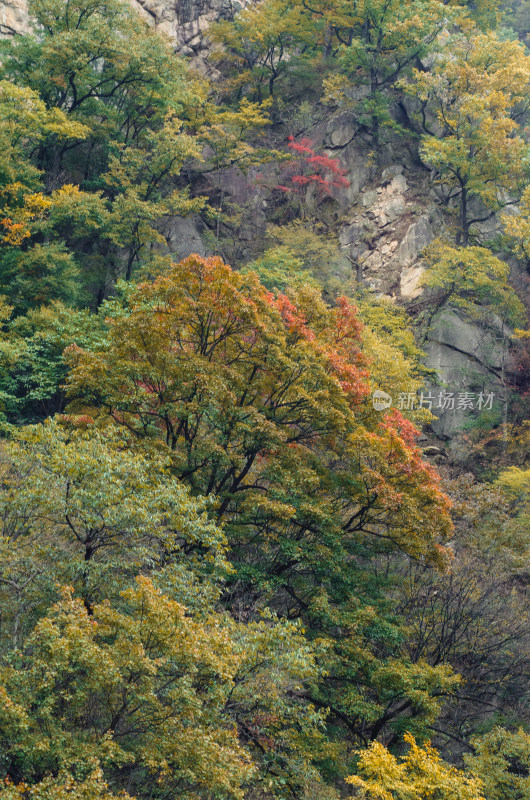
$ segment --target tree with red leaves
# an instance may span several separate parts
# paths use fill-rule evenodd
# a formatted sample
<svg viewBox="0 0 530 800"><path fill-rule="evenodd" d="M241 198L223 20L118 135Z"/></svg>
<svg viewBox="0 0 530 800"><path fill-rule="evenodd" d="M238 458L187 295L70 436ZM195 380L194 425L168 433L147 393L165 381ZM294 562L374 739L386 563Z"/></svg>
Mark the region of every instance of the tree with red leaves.
<svg viewBox="0 0 530 800"><path fill-rule="evenodd" d="M346 175L346 171L341 167L338 159L315 151L311 140L305 137L297 139L290 134L287 146L293 155L292 159L285 168L283 181L276 188L282 192L294 194L298 199L302 216L304 216L304 209L307 204L309 194L308 189L312 186L316 188L316 194L319 199L325 195L331 195L333 191L349 186L349 181Z"/></svg>

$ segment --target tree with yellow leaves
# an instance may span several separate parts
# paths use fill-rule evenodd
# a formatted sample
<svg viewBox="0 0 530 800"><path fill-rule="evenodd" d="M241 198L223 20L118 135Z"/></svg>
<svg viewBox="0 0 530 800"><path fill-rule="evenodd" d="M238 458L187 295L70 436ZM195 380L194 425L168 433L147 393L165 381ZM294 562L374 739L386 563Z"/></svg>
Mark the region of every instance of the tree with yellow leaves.
<svg viewBox="0 0 530 800"><path fill-rule="evenodd" d="M36 243L32 248L29 243L32 235L48 216L53 200L42 192L41 173L31 160L31 152L52 139L64 145L84 140L89 132L85 125L71 119L59 108L48 109L35 91L29 88L21 88L3 79L0 83L0 205L0 288L21 309L33 303L57 298L70 299L75 291L76 266L63 244L49 241Z"/></svg>
<svg viewBox="0 0 530 800"><path fill-rule="evenodd" d="M405 91L419 99L423 109L433 109L441 130L427 132L422 141L421 154L424 162L433 169L437 182L446 188L445 203L458 206L457 244L468 245L473 225L487 219L520 193L525 182L528 147L519 134L515 114L518 108L527 99L530 76L530 57L520 42L500 40L495 33L471 33L467 35L462 33L449 37L428 71L415 70L411 81L403 84ZM481 200L483 211L469 207L472 199Z"/></svg>
<svg viewBox="0 0 530 800"><path fill-rule="evenodd" d="M140 446L167 448L173 472L197 494L216 494L212 517L224 525L236 574L229 579L228 602L237 614L251 615L265 603L290 619L301 619L314 637L328 643L324 664L332 678L306 691L307 702L319 709L331 708L337 725L345 725L356 742L408 723L419 731L438 714L440 693L449 691L458 679L447 666L413 663L401 652L398 620L387 620L385 602L366 572L371 559L398 548L443 565L447 556L441 537L450 530L446 500L437 485L437 477L414 444L415 428L395 410L381 417L367 400L368 389L360 323L347 298L339 298L334 308L328 308L314 287L298 286L286 295L267 291L254 274L236 273L219 259L191 256L151 283L141 284L107 307L108 339L91 349L69 347L71 410L91 414L102 426L113 422L131 432ZM378 376L391 353L386 352L378 365Z"/></svg>
<svg viewBox="0 0 530 800"><path fill-rule="evenodd" d="M398 80L408 73L416 63L430 51L444 27L455 15L453 10L447 8L437 0L414 0L404 3L399 0L356 0L352 3L342 2L334 3L336 15L331 15L331 25L340 46L338 53L339 70L330 74L324 81L327 99L335 104L352 109L363 130L368 132L371 144L377 146L385 129L394 129L398 127L390 111L391 91ZM324 13L328 4L324 1L320 5Z"/></svg>
<svg viewBox="0 0 530 800"><path fill-rule="evenodd" d="M483 784L485 797L489 800L530 800L530 735L521 728L513 732L497 726L486 734L473 738L474 753L463 755L467 769L479 777Z"/></svg>
<svg viewBox="0 0 530 800"><path fill-rule="evenodd" d="M530 261L530 187L527 187L522 196L521 201L518 205L513 214L504 214L503 219L506 233L513 242L515 251L519 257Z"/></svg>
<svg viewBox="0 0 530 800"><path fill-rule="evenodd" d="M224 710L242 657L231 642L229 630L214 613L201 620L190 617L187 608L163 595L148 578L138 578L135 586L123 591L119 607L103 601L88 612L81 599L75 598L70 589L63 589L61 598L36 625L35 629L10 662L0 665L0 738L3 756L2 771L14 783L37 784L46 777L70 773L74 783L86 780L100 765L117 790L126 789L136 795L161 798L173 793L192 792L194 797L242 797L241 785L255 772L251 760L238 741L237 730Z"/></svg>
<svg viewBox="0 0 530 800"><path fill-rule="evenodd" d="M167 460L155 451L138 451L124 431L96 430L90 417L77 416L19 429L0 449L0 602L1 606L0 687L0 740L5 760L0 761L0 779L10 779L9 791L47 792L60 791L67 782L83 798L84 781L105 788L93 773L97 767L112 788L126 788L143 798L163 797L169 786L197 784L197 796L212 790L239 797L242 778L252 772L255 783L281 797L288 782L296 792L307 780L319 780L314 761L325 751L324 712L306 703L301 691L322 672L315 659L321 648L306 641L300 622L280 620L271 612L245 625L216 608L226 577L234 571L226 559L226 541L221 530L206 516L208 501L191 498L188 489L167 472ZM219 667L218 674L204 669L213 647ZM58 586L71 586L57 607ZM55 632L48 648L38 649L52 628ZM105 630L102 614L112 617L113 627ZM64 626L54 624L60 606ZM222 729L221 738L214 732L218 723Z"/></svg>
<svg viewBox="0 0 530 800"><path fill-rule="evenodd" d="M433 302L429 306L429 322L441 308L447 305L462 309L469 315L478 318L497 313L508 325L524 324L525 316L524 307L508 281L509 273L508 265L495 256L487 248L474 246L462 247L453 247L437 239L425 252L425 261L427 268L422 278L422 285L434 292Z"/></svg>
<svg viewBox="0 0 530 800"><path fill-rule="evenodd" d="M218 59L227 61L233 68L233 72L229 77L229 88L240 93L244 89L253 92L258 101L274 95L276 84L301 59L312 53L319 36L319 29L323 27L320 21L315 22L301 3L291 3L284 0L266 0L262 3L248 5L231 21L226 20L217 23L212 29L213 38L218 48Z"/></svg>
<svg viewBox="0 0 530 800"><path fill-rule="evenodd" d="M380 742L374 742L367 750L357 752L358 760L357 774L346 779L356 790L356 797L365 800L427 800L432 797L441 800L484 800L481 782L473 776L469 776L444 762L435 749L426 743L421 747L410 734L406 734L404 738L409 747L408 751L403 757L395 757Z"/></svg>

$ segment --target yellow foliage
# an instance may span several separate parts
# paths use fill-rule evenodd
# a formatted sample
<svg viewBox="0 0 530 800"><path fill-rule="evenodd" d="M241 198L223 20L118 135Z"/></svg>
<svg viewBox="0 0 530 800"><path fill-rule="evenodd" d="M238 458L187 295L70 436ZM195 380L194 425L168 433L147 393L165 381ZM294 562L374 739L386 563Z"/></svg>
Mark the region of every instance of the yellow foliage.
<svg viewBox="0 0 530 800"><path fill-rule="evenodd" d="M368 800L425 800L430 797L440 800L484 800L480 781L443 762L436 750L426 743L421 747L410 734L405 734L405 740L409 746L408 752L403 757L394 757L380 742L373 742L368 749L358 752L358 775L351 776L345 780L356 789L356 797Z"/></svg>
<svg viewBox="0 0 530 800"><path fill-rule="evenodd" d="M520 203L517 208L516 213L502 216L506 232L514 242L516 254L523 258L530 259L530 185L524 192Z"/></svg>

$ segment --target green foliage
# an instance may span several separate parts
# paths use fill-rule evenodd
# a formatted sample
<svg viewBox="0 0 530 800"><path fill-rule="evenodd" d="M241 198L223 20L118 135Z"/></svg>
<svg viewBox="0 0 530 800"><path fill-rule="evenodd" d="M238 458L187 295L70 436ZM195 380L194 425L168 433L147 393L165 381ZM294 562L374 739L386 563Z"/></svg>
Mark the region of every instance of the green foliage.
<svg viewBox="0 0 530 800"><path fill-rule="evenodd" d="M423 388L425 377L428 372L421 362L424 353L417 346L405 311L397 306L388 298L375 299L361 295L358 304L359 315L364 324L363 335L363 351L369 360L371 378L374 387L384 391L394 398L398 397L400 393L415 393ZM414 421L429 421L430 415L426 409L412 409L408 414Z"/></svg>
<svg viewBox="0 0 530 800"><path fill-rule="evenodd" d="M427 54L454 13L437 0L415 0L405 3L393 0L358 0L354 3L338 2L334 4L332 15L328 16L326 2L319 3L327 21L341 45L338 57L339 72L331 74L324 82L328 101L351 108L361 125L370 132L373 143L377 145L384 129L400 130L390 112L390 98L386 90L391 89L399 78L408 73L418 60Z"/></svg>
<svg viewBox="0 0 530 800"><path fill-rule="evenodd" d="M167 275L130 291L125 304L110 306L108 342L93 351L70 347L72 409L86 409L103 423L110 419L132 431L146 444L163 441L169 449L174 473L197 493L216 493L215 519L224 522L235 570L230 597L231 607L247 609L269 603L288 618L303 618L313 636L329 641L326 668L334 680L322 683L310 698L321 708L329 708L359 737L368 724L374 732L389 724L399 726L403 710L415 709L415 729L434 717L438 705L433 696L454 683L450 670L411 663L401 657L399 622L388 613L378 580L370 577L370 561L377 553L390 552L397 546L416 556L445 561L439 538L449 531L445 500L413 442L414 428L397 414L380 419L364 400L368 391L360 346L360 323L344 298L333 310L326 307L316 291L304 286L288 297L267 292L253 275L236 274L218 259L199 259L196 255L173 267Z"/></svg>
<svg viewBox="0 0 530 800"><path fill-rule="evenodd" d="M501 541L508 543L514 554L517 564L523 569L530 552L530 540L528 534L530 527L530 470L512 466L500 473L495 483L507 500L509 508L509 520L502 531Z"/></svg>
<svg viewBox="0 0 530 800"><path fill-rule="evenodd" d="M39 187L39 171L28 162L28 156L37 144L51 137L64 141L83 139L88 135L88 129L83 125L68 118L64 112L57 108L48 109L36 91L28 87L19 87L6 80L1 80L0 85L1 142L0 181L3 202L9 209L9 200L15 203L22 191L28 192Z"/></svg>
<svg viewBox="0 0 530 800"><path fill-rule="evenodd" d="M506 232L514 244L516 253L520 258L530 259L530 188L526 188L522 196L521 201L514 214L504 216L503 220Z"/></svg>
<svg viewBox="0 0 530 800"><path fill-rule="evenodd" d="M13 780L38 784L46 773L71 775L78 792L100 764L106 781L145 797L154 780L159 793L186 781L199 782L196 791L239 794L239 783L252 772L251 761L261 764L257 781L281 796L287 781L296 787L319 777L312 763L324 749L323 715L301 699L302 689L319 675L314 651L296 622L281 622L272 613L249 625L213 611L230 568L226 560L226 539L206 515L207 501L190 499L188 490L167 472L167 456L137 449L123 430L98 431L89 417L76 417L20 429L0 451L0 556L0 599L2 606L2 635L0 653L0 737L3 743L2 767ZM48 610L57 597L58 585L69 585L63 602ZM22 707L32 710L30 724ZM218 673L210 660L216 658Z"/></svg>
<svg viewBox="0 0 530 800"><path fill-rule="evenodd" d="M284 0L268 0L258 5L249 5L236 15L233 21L221 21L212 27L213 40L219 45L219 59L227 59L232 67L228 86L232 90L250 89L260 102L264 95L273 96L276 81L282 78L302 59L307 57L306 51L314 46L315 32L323 26L318 22L315 30L311 14L307 14L302 4L289 3Z"/></svg>
<svg viewBox="0 0 530 800"><path fill-rule="evenodd" d="M20 89L7 81L0 81L0 196L3 218L0 222L0 291L4 292L19 310L25 310L32 305L56 299L70 300L75 296L77 271L74 261L62 241L55 242L47 240L28 245L27 241L40 227L53 202L42 193L41 174L30 158L32 151L51 139L64 145L87 137L88 129L80 123L71 120L59 109L48 110L36 92L26 87Z"/></svg>
<svg viewBox="0 0 530 800"><path fill-rule="evenodd" d="M23 311L56 298L71 302L77 299L100 302L122 272L129 278L135 266L154 257L153 245L164 248L167 244L160 223L169 214L184 215L203 207L204 200L192 198L176 180L183 165L200 155L200 146L184 129L183 117L195 112L205 97L205 86L187 75L185 64L175 56L168 42L151 30L130 5L119 0L92 3L38 0L31 5L38 34L19 37L8 45L3 69L13 80L31 88L15 91L33 92L51 121L43 121L39 148L30 150L25 139L25 172L30 175L44 169L49 195L43 198L40 213L33 211L35 197L27 197L21 213L31 222L23 238L10 238L1 288Z"/></svg>
<svg viewBox="0 0 530 800"><path fill-rule="evenodd" d="M517 200L526 179L528 148L523 139L530 60L510 33L496 30L496 1L380 0L262 0L210 28L217 47L218 96L124 0L29 0L34 32L2 43L0 94L0 530L0 800L244 800L338 800L347 774L358 798L400 800L528 800L528 735L495 727L525 721L528 615L522 590L528 563L528 475L523 428L502 424L480 441L491 416L467 437L479 461L496 454L484 485L465 475L453 483L455 535L438 475L423 459L413 422L429 422L429 412L375 412L370 395L376 387L394 396L422 389L425 371L404 310L364 292L336 240L339 219L316 222L317 204L304 199L304 221L268 228L261 251L239 232L253 223L233 186L269 181L254 168L286 157L272 147L287 134L302 156L299 185L347 185L339 160L307 146L307 125L323 136L329 108L317 103L323 78L325 102L353 113L361 146L392 141L384 159L398 155L398 132L412 150L419 131L425 132L420 151L451 214L458 205L457 247L437 241L425 254L426 317L448 305L505 335L507 326L524 325L523 307L510 285L507 265L485 248L470 246L478 222ZM261 252L237 274L220 259L193 256L171 265L172 218L201 213L214 253L230 246L241 264ZM505 225L517 256L528 257L527 192ZM474 747L462 773L425 743L435 730L450 761Z"/></svg>
<svg viewBox="0 0 530 800"><path fill-rule="evenodd" d="M327 296L335 298L344 294L349 296L352 292L353 287L352 283L351 264L340 251L339 243L333 236L308 227L299 220L284 226L272 225L267 228L267 240L272 242L275 247L289 249L298 258L302 260L302 271L308 271L317 282Z"/></svg>
<svg viewBox="0 0 530 800"><path fill-rule="evenodd" d="M65 398L62 386L67 374L67 367L62 355L65 347L75 342L82 346L94 346L104 335L101 316L90 315L87 311L75 311L59 303L54 303L47 307L31 311L25 316L15 318L11 323L4 325L4 332L0 334L0 408L9 423L20 424L38 421L64 410ZM6 323L13 309L6 313Z"/></svg>
<svg viewBox="0 0 530 800"><path fill-rule="evenodd" d="M467 768L482 781L485 800L527 800L530 796L530 735L521 729L515 732L511 732L502 728L496 727L486 735L474 738L473 743L475 750L473 755L466 754L464 757Z"/></svg>
<svg viewBox="0 0 530 800"><path fill-rule="evenodd" d="M16 641L21 634L19 624L31 625L36 612L53 599L56 583L73 585L88 606L105 599L112 599L137 573L155 570L161 581L177 581L181 595L179 599L189 605L195 592L193 575L221 575L226 566L223 560L223 536L206 520L203 502L192 501L183 487L167 474L165 461L154 454L149 456L127 449L127 436L110 431L102 434L95 430L89 417L80 417L65 426L49 421L44 425L17 429L13 440L2 445L2 493L0 499L2 522L2 589L7 593L4 598L4 633L11 629Z"/></svg>
<svg viewBox="0 0 530 800"><path fill-rule="evenodd" d="M267 289L282 292L289 286L295 287L304 285L318 288L318 283L312 276L310 271L304 267L304 261L296 256L295 251L289 248L279 246L268 250L256 261L252 262L242 269L242 273L255 272L258 276L260 281Z"/></svg>
<svg viewBox="0 0 530 800"><path fill-rule="evenodd" d="M437 241L425 253L428 268L422 279L423 286L437 291L438 296L435 311L443 305L451 305L463 309L472 316L480 318L485 310L498 315L510 325L524 324L525 315L523 305L508 282L509 268L507 264L496 257L487 249L480 247L455 248Z"/></svg>
<svg viewBox="0 0 530 800"><path fill-rule="evenodd" d="M8 45L9 59L3 64L7 74L37 91L47 108L59 108L75 119L84 119L93 134L111 136L121 129L120 121L128 120L129 125L118 135L125 141L139 136L150 117L163 118L169 109L179 113L191 89L183 62L173 58L168 44L162 37L153 35L148 26L130 5L114 0L86 2L82 0L30 0L29 9L36 27L35 34L19 37Z"/></svg>
<svg viewBox="0 0 530 800"><path fill-rule="evenodd" d="M8 778L0 789L0 797L5 800L133 800L130 795L122 792L117 795L111 792L103 777L101 770L94 759L87 769L87 777L78 780L72 771L63 771L56 777L48 776L33 786L23 783L13 784Z"/></svg>
<svg viewBox="0 0 530 800"><path fill-rule="evenodd" d="M0 668L2 707L0 722L4 769L18 781L37 783L48 775L71 773L76 781L85 782L101 764L118 788L143 794L147 789L155 799L192 789L195 796L242 797L240 786L253 772L248 756L238 743L235 728L222 713L242 658L230 646L229 633L214 614L199 621L190 617L185 607L160 593L147 578L138 578L135 587L123 592L120 611L107 602L88 610L65 588L62 597L38 623L21 650Z"/></svg>

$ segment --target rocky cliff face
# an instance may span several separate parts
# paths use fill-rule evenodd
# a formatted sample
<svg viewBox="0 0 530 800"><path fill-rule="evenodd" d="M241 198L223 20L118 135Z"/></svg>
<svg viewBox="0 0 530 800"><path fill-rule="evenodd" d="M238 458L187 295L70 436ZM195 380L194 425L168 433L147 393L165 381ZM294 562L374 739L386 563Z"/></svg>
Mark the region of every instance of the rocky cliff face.
<svg viewBox="0 0 530 800"><path fill-rule="evenodd" d="M339 235L342 247L360 279L377 293L386 295L399 302L420 301L424 307L429 302L421 287L420 279L424 271L420 257L422 250L444 232L445 222L430 175L413 156L403 140L397 139L382 149L380 168L369 167L369 154L357 137L353 118L344 112L333 116L328 122L322 145L329 153L339 157L351 180L349 190L337 198L340 216L346 218ZM450 439L465 426L490 395L491 410L499 415L505 416L507 398L504 378L508 357L507 348L510 332L499 319L486 329L460 312L446 310L437 316L425 342L426 366L436 371L440 384L425 386L425 395L432 394L432 410L438 418L432 425L433 432L442 439ZM500 231L497 219L486 222L483 233L493 238ZM445 395L454 394L441 409L438 401L441 390Z"/></svg>
<svg viewBox="0 0 530 800"><path fill-rule="evenodd" d="M212 71L205 59L207 52L208 44L205 35L210 24L214 21L225 18L230 18L245 4L245 0L196 0L130 0L134 6L137 6L142 14L155 29L162 32L172 40L177 51L192 58L196 67L207 73Z"/></svg>
<svg viewBox="0 0 530 800"><path fill-rule="evenodd" d="M26 33L29 29L29 21L26 0L0 0L0 36L5 37L14 35L17 33Z"/></svg>
<svg viewBox="0 0 530 800"><path fill-rule="evenodd" d="M196 59L196 66L205 71L210 71L204 59L206 48L205 33L212 21L233 16L234 13L245 5L246 0L128 0L154 28L168 36L174 43L176 50ZM9 36L27 32L29 28L29 20L27 0L0 0L0 36Z"/></svg>

